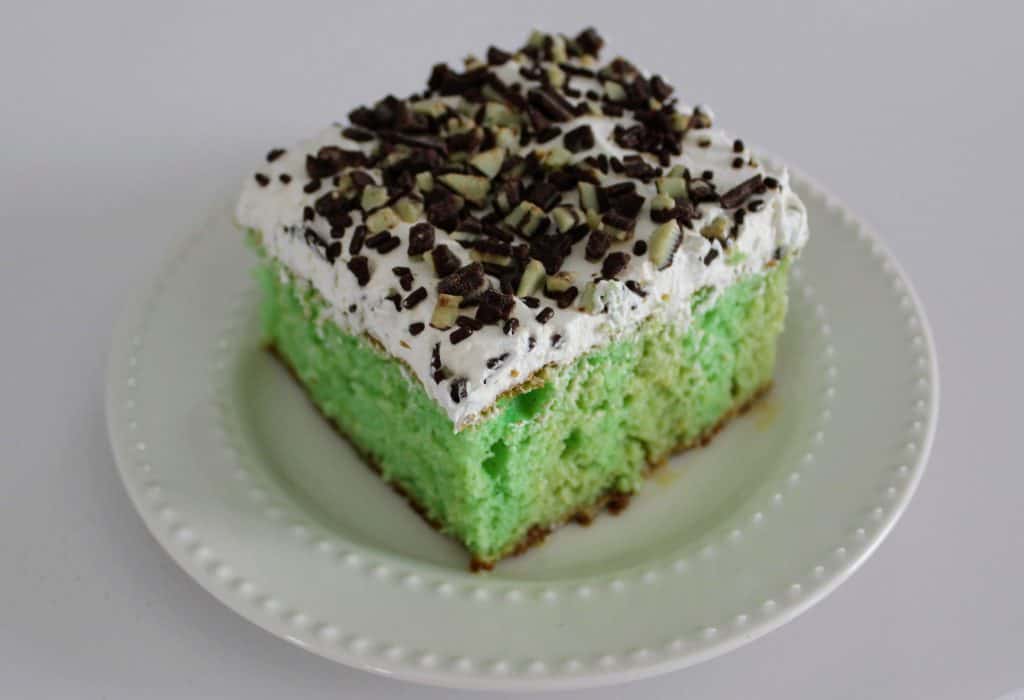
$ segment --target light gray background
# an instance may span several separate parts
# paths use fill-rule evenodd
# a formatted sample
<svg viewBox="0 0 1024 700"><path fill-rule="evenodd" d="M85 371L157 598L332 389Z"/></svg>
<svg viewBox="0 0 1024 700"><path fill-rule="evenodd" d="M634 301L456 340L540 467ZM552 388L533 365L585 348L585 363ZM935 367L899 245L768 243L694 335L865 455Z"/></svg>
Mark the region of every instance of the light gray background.
<svg viewBox="0 0 1024 700"><path fill-rule="evenodd" d="M182 573L151 539L118 483L107 442L102 403L108 336L120 304L154 271L163 252L210 204L211 193L249 170L271 145L290 143L389 87L400 94L419 89L434 58L453 60L489 44L516 46L532 25L573 32L592 22L621 50L670 77L686 100L707 101L735 132L788 158L837 193L885 236L918 287L934 325L942 374L941 420L931 464L910 510L875 556L833 595L791 624L751 645L701 666L620 688L557 697L991 698L1024 685L1024 575L1020 544L1024 527L1024 467L1020 446L1024 231L1021 223L1024 102L1019 3L868 1L832 3L617 2L559 3L295 3L279 0L256 8L248 4L4 3L0 9L0 354L0 697L470 698L474 694L416 687L333 665L270 636L225 609Z"/></svg>

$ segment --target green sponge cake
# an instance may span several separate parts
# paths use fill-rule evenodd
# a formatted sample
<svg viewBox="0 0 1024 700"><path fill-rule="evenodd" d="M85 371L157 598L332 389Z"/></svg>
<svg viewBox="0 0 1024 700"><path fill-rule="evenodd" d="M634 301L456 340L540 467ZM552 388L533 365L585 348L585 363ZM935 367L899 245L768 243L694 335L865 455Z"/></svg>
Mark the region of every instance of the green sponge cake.
<svg viewBox="0 0 1024 700"><path fill-rule="evenodd" d="M573 38L535 33L516 53L489 48L485 60L469 57L461 71L437 64L424 91L402 100L389 96L292 149L275 149L245 186L236 214L259 256L265 338L324 414L428 521L466 546L474 568L489 568L502 557L520 552L569 519L587 520L604 507L620 510L648 471L674 451L701 443L771 386L776 346L785 318L787 271L807 239L806 215L783 170L769 170L737 140L714 128L710 109L683 105L663 78L641 71L624 59L600 61L601 37L589 29Z"/></svg>

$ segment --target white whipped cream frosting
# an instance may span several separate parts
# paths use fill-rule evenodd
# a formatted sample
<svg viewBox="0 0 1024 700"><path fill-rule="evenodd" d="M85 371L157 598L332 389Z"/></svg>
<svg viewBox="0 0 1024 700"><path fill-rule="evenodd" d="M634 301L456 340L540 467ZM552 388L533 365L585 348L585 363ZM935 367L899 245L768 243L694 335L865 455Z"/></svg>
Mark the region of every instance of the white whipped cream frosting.
<svg viewBox="0 0 1024 700"><path fill-rule="evenodd" d="M637 218L634 239L610 247L631 254L630 262L617 279L597 283L604 312L588 314L575 303L564 310L542 296L540 308L530 308L518 298L513 313L520 325L514 335L505 335L500 325L487 325L457 345L448 339L453 329L443 331L429 326L437 298L437 278L429 262L407 256L409 223L390 229L403 243L387 254L363 251L370 259L372 278L362 287L347 267L351 227L342 239L343 253L332 265L303 239L303 230L312 228L329 241L329 226L322 218L304 223L303 210L328 190L304 194L306 156L327 145L368 152L371 145L346 139L336 124L258 169L271 180L264 187L248 176L235 212L240 226L261 232L263 249L299 279L308 281L328 303L330 319L347 334L371 336L390 356L400 359L449 417L456 432L476 422L502 394L516 388L545 366L571 363L582 355L635 330L646 319L654 315L685 327L692 321L692 297L700 289L711 287L708 302L737 280L771 265L779 248L787 255L798 253L809 237L804 205L790 188L786 170L769 170L761 164L733 168L734 139L717 128L690 130L684 137L681 156L672 157L671 165L681 164L696 175L709 170L720 194L757 174L774 177L781 185L752 198L764 201L759 211L749 211L727 250L699 234L701 227L723 213L716 203L701 204L692 230L686 229L671 266L658 271L647 255L633 255L634 241L649 240L656 225L651 219L649 205L656 192L655 184L636 181L637 190L647 201ZM574 154L574 161L593 154L622 158L635 152L622 150L611 137L616 124L635 124L628 111L623 117L587 116L560 125L564 134L582 124L591 125L596 142L591 150ZM429 296L414 308L398 311L388 296L397 292L407 297L392 267L408 267L415 277L412 288L425 287ZM590 280L600 279L600 264L584 259L585 240L576 244L561 270L573 273L580 290ZM465 377L467 395L457 403L451 396L451 378L435 383L431 364L434 347L439 344L442 363L452 378ZM435 230L435 245L444 244L467 265L470 253L440 228ZM507 84L522 82L515 59L493 70ZM542 145L531 143L521 153L562 145L562 136ZM573 86L584 91L598 84L591 79L573 77ZM624 280L636 280L647 294L642 297L626 288ZM537 315L548 305L556 311L547 323L538 322ZM621 183L626 177L609 172L601 184ZM419 321L426 329L414 337L408 327ZM720 252L708 265L703 261L713 246ZM489 369L487 360L502 357L502 361ZM281 183L281 174L291 175L291 183ZM579 205L574 191L566 201ZM380 182L380 172L366 169ZM709 140L711 146L703 147L697 142ZM749 152L739 154L749 162Z"/></svg>

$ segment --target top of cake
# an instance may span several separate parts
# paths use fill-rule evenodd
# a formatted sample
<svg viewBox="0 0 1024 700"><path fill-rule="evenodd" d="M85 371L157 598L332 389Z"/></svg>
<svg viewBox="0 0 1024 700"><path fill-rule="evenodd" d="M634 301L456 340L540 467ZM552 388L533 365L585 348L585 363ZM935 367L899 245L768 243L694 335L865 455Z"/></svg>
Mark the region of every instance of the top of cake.
<svg viewBox="0 0 1024 700"><path fill-rule="evenodd" d="M590 28L573 37L536 33L514 54L490 47L484 61L469 56L461 72L440 63L432 69L425 92L400 99L390 96L349 113L349 125L336 124L296 148L271 150L256 174L247 180L236 212L239 224L260 233L263 248L297 277L309 281L330 305L331 317L345 332L366 335L409 368L460 430L478 420L502 394L521 386L546 365L571 362L586 352L632 330L655 313L684 324L691 319L696 294L707 300L737 279L800 249L807 238L806 214L784 171L767 168L742 142L715 128L709 108L684 106L662 76L645 73L622 58L601 62L602 38Z"/></svg>

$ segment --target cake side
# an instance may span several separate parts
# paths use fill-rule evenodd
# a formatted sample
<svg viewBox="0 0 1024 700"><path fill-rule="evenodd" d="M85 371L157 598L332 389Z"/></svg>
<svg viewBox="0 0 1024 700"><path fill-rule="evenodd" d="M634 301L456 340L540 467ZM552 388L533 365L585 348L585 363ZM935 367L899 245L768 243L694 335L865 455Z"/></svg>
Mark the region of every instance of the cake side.
<svg viewBox="0 0 1024 700"><path fill-rule="evenodd" d="M780 258L796 256L807 238L805 213L783 170L766 169L742 142L713 127L710 109L682 105L662 78L644 73L622 59L599 63L600 38L590 30L572 38L538 34L515 54L489 49L486 62L469 59L463 72L437 65L425 92L400 101L392 97L350 113L351 126L337 125L293 149L275 149L245 188L236 211L240 224L259 231L265 253L317 290L334 324L352 336L366 336L408 367L457 432L485 420L501 398L548 365L568 366L586 353L630 336L651 318L682 326L692 321L693 295L717 295Z"/></svg>
<svg viewBox="0 0 1024 700"><path fill-rule="evenodd" d="M347 333L334 322L329 305L311 284L292 275L279 263L267 259L259 271L264 290L264 326L267 339L307 389L314 403L379 471L386 480L399 488L428 520L463 543L479 566L489 566L577 514L588 514L610 497L634 492L647 469L675 449L696 444L771 383L776 341L785 317L788 259L760 274L747 275L715 298L700 299L691 324L669 323L653 316L630 335L584 354L573 364L545 366L534 378L535 389L499 399L487 419L456 433L450 420L410 370L367 339Z"/></svg>

